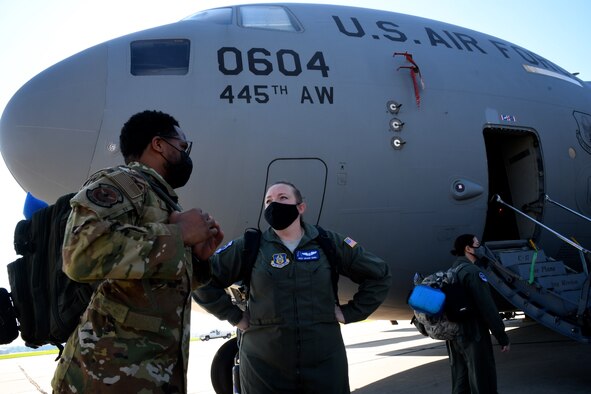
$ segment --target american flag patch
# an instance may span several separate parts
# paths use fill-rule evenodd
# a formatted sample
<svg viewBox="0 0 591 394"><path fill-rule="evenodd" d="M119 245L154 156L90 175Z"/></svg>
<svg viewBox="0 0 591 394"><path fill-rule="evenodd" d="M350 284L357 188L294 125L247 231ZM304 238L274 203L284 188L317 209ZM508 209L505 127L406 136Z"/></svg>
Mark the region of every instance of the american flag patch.
<svg viewBox="0 0 591 394"><path fill-rule="evenodd" d="M356 246L357 244L358 243L349 237L348 237L344 239L344 242L352 248Z"/></svg>

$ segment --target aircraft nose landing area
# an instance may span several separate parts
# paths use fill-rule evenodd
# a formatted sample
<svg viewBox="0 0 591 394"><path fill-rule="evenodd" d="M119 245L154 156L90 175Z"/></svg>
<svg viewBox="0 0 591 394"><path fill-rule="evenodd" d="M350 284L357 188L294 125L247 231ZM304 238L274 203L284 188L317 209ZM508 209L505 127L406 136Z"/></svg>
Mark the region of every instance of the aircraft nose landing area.
<svg viewBox="0 0 591 394"><path fill-rule="evenodd" d="M451 390L451 374L444 342L424 337L407 321L400 321L400 325L392 325L387 321L371 321L342 326L348 357L351 391L356 394L413 393L448 394ZM494 345L498 379L498 392L505 394L533 394L578 393L587 392L591 386L591 346L566 339L538 324L520 319L505 322L511 342L511 352L501 354L498 346ZM55 354L50 355L0 360L0 386L5 393L51 393L50 383L55 365ZM209 378L211 361L222 341L193 341L191 347L188 380L188 394L214 394Z"/></svg>

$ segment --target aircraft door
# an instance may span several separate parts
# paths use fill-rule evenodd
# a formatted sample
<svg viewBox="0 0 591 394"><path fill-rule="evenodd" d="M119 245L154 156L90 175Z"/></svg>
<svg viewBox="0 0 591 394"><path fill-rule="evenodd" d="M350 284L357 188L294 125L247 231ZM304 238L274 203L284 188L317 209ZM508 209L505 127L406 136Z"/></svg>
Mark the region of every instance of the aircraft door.
<svg viewBox="0 0 591 394"><path fill-rule="evenodd" d="M591 216L591 166L584 165L577 173L576 202L579 211L587 216ZM591 154L591 115L575 110L573 114L577 123L577 131L576 135L580 145L586 153ZM574 159L577 155L576 150L572 149L571 158Z"/></svg>
<svg viewBox="0 0 591 394"><path fill-rule="evenodd" d="M537 136L533 131L521 129L493 128L486 128L484 132L488 163L489 183L489 201L496 193L507 203L522 210L530 216L540 221L543 213L544 182L543 177L543 164ZM504 208L493 202L489 202L487 217L483 239L486 241L535 238L537 229L534 223L508 209Z"/></svg>
<svg viewBox="0 0 591 394"><path fill-rule="evenodd" d="M321 216L326 188L327 174L327 166L325 162L318 158L278 158L270 162L267 169L267 175L264 193L270 185L278 181L286 181L295 185L302 193L303 199L307 206L306 212L303 215L306 222L312 224L318 224ZM259 218L259 227L262 229L268 226L262 214L262 208Z"/></svg>

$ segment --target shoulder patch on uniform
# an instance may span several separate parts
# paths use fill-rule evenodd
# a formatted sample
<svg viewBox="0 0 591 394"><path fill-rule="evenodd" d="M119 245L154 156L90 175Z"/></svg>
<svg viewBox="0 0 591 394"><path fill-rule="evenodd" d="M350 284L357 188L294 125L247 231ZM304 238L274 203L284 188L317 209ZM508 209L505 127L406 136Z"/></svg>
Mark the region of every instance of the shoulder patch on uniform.
<svg viewBox="0 0 591 394"><path fill-rule="evenodd" d="M349 237L346 237L344 240L344 242L352 248L354 248L357 244L358 243Z"/></svg>
<svg viewBox="0 0 591 394"><path fill-rule="evenodd" d="M479 276L482 281L484 282L488 282L488 281L484 273L483 272L479 272Z"/></svg>
<svg viewBox="0 0 591 394"><path fill-rule="evenodd" d="M100 183L97 186L91 189L87 189L86 196L90 202L101 207L109 208L115 205L123 202L123 196L120 190L112 185Z"/></svg>
<svg viewBox="0 0 591 394"><path fill-rule="evenodd" d="M228 248L232 245L234 241L232 240L226 244L221 247L215 251L215 254L218 254L222 252Z"/></svg>

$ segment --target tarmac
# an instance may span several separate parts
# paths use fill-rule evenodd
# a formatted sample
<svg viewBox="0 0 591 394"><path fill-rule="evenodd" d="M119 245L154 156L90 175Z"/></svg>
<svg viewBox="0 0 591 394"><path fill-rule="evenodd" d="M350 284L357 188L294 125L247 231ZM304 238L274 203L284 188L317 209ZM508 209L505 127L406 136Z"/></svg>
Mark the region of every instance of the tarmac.
<svg viewBox="0 0 591 394"><path fill-rule="evenodd" d="M444 342L424 337L407 321L401 321L396 326L387 321L367 321L343 326L342 330L347 350L351 391L356 394L411 393L424 393L435 394L451 392L451 374ZM591 346L569 340L535 323L521 319L506 322L511 343L511 352L500 353L499 347L495 346L499 393L534 394L558 393L563 394L591 392ZM55 365L55 354L0 360L0 389L3 393L28 394L51 393L50 383ZM188 394L214 394L210 381L210 362L225 339L213 339L205 342L197 341L191 342L188 378Z"/></svg>

